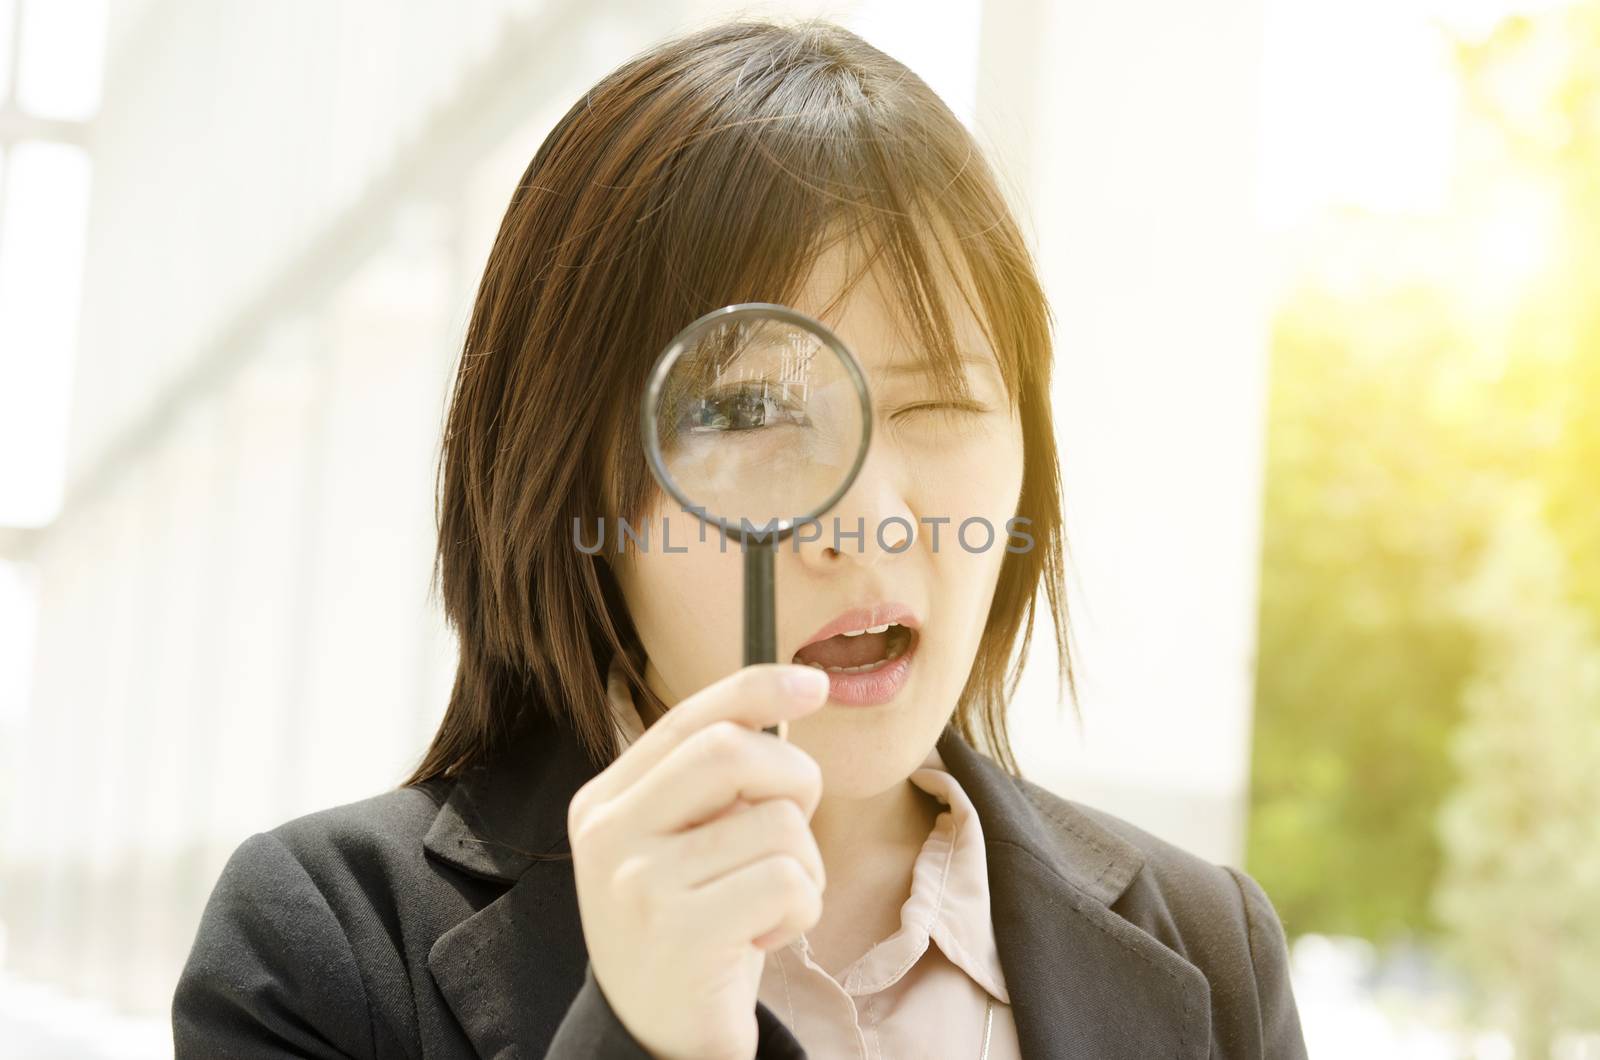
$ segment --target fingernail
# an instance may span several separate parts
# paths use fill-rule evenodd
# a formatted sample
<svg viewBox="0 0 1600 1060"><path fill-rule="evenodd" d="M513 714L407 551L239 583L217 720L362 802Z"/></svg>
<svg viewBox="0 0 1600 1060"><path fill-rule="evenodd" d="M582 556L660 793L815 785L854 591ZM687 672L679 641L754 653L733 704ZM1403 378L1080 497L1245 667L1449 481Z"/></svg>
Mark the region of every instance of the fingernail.
<svg viewBox="0 0 1600 1060"><path fill-rule="evenodd" d="M808 666L793 666L786 672L783 679L786 690L796 698L811 702L821 699L826 693L829 686L829 679L824 671Z"/></svg>

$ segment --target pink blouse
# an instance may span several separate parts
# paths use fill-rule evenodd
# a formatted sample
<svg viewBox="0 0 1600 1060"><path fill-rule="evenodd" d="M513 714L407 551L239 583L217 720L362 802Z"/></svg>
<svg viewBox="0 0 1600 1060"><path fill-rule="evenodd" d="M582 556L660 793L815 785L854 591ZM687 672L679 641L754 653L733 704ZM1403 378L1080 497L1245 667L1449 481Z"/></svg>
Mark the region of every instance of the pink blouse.
<svg viewBox="0 0 1600 1060"><path fill-rule="evenodd" d="M900 911L900 927L842 970L837 979L815 962L805 936L768 954L757 997L780 1017L812 1057L888 1060L929 1057L1015 1060L1021 1055L992 927L982 826L973 806L934 748L908 780L945 804L913 865L911 890ZM625 682L613 668L607 686L624 746L644 730Z"/></svg>

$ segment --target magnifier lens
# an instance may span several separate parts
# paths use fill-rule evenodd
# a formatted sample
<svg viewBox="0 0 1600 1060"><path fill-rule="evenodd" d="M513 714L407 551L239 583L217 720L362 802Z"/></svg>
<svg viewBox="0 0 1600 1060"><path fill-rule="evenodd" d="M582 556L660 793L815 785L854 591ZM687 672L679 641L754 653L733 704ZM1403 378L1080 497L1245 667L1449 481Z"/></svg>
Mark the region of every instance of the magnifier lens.
<svg viewBox="0 0 1600 1060"><path fill-rule="evenodd" d="M667 370L656 408L657 443L664 467L681 492L713 517L738 525L742 518L758 529L777 519L777 528L821 511L854 472L864 433L864 414L857 382L835 348L812 331L786 320L750 315L715 322L693 338Z"/></svg>

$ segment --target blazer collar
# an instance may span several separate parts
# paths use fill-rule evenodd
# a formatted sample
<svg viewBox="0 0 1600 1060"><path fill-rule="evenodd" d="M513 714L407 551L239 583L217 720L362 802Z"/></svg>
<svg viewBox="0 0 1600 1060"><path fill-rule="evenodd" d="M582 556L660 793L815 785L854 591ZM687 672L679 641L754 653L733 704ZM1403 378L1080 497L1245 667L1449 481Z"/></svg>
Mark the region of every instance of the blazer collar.
<svg viewBox="0 0 1600 1060"><path fill-rule="evenodd" d="M1023 1056L1112 1060L1121 1057L1204 1057L1210 1044L1210 986L1198 967L1111 909L1144 865L1139 849L1044 789L1011 776L947 726L937 745L946 766L970 798L983 824L996 940ZM482 1057L541 1056L582 981L587 963L566 836L566 808L571 796L595 772L568 726L540 720L500 762L465 772L455 783L422 842L428 855L476 877L510 884L507 891L439 937L429 953L429 971ZM760 1012L764 1033L777 1021Z"/></svg>

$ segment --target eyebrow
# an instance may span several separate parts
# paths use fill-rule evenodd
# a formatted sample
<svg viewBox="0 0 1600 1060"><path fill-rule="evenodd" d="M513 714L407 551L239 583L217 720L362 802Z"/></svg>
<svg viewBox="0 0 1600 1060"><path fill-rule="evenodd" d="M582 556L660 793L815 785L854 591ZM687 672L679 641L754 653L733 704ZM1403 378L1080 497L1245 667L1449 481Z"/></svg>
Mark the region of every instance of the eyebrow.
<svg viewBox="0 0 1600 1060"><path fill-rule="evenodd" d="M933 366L928 360L919 360L914 362L893 364L877 369L879 373L894 375L931 371ZM970 353L964 353L958 359L961 364L984 369L992 369L999 374L1000 368L993 359Z"/></svg>

